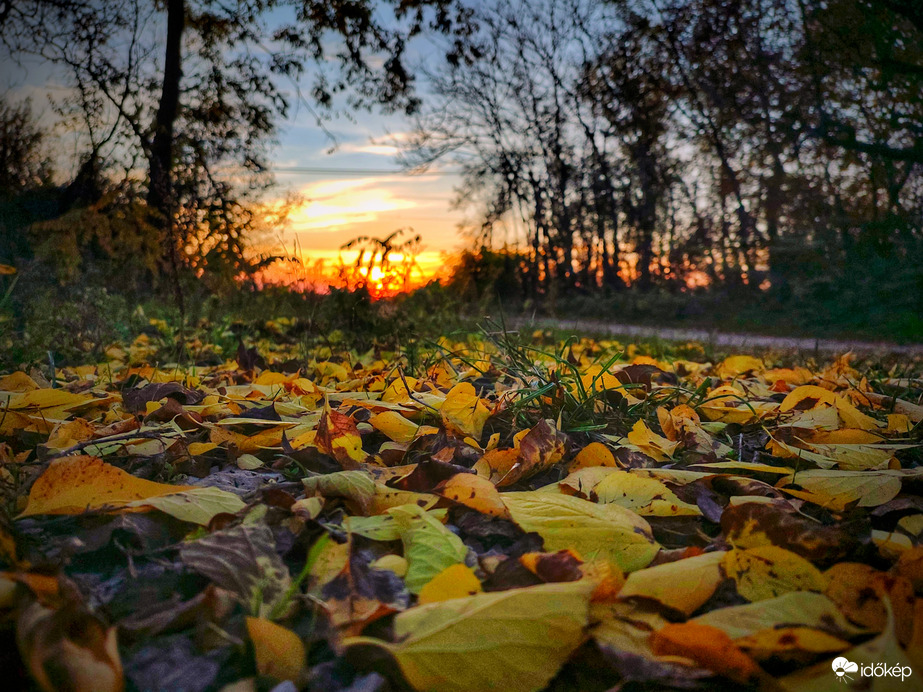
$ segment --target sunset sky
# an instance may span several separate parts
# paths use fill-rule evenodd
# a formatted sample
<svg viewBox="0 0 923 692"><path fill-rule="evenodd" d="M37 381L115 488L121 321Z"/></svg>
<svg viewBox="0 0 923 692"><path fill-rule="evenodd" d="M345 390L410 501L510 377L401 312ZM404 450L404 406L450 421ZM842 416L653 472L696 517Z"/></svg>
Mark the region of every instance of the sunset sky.
<svg viewBox="0 0 923 692"><path fill-rule="evenodd" d="M402 173L396 160L397 148L393 145L412 124L401 116L384 117L378 114L358 113L351 121L341 117L328 123L328 129L336 140L335 144L317 125L311 115L303 112L294 114L282 127L275 159L278 187L274 194L296 193L305 201L292 215L285 240L289 250L296 239L308 264L320 259L335 264L344 243L360 235L383 237L400 228L411 228L423 238L424 251L417 260L428 275L438 274L447 254L457 250L461 243L457 230L464 217L463 212L450 209L458 176L449 169L433 169L421 175Z"/></svg>

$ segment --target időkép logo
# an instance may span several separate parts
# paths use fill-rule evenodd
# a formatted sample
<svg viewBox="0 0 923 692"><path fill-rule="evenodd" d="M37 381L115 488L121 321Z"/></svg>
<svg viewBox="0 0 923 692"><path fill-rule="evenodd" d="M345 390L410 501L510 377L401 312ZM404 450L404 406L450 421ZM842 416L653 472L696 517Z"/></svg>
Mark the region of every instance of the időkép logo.
<svg viewBox="0 0 923 692"><path fill-rule="evenodd" d="M861 666L842 657L838 657L832 661L832 668L839 682L846 683L853 680L856 675L869 678L891 677L899 678L903 681L912 674L912 669L908 666L897 665L893 666L884 663L866 664Z"/></svg>

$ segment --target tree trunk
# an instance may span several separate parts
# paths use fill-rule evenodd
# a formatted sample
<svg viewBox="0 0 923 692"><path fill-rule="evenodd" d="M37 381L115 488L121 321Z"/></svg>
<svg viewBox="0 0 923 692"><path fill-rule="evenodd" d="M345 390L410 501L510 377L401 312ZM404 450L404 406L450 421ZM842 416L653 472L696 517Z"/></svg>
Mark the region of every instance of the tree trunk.
<svg viewBox="0 0 923 692"><path fill-rule="evenodd" d="M154 134L149 153L149 184L147 200L149 207L156 217L154 222L163 227L163 256L171 272L175 301L182 317L185 313L183 294L179 278L179 244L176 236L174 187L173 182L174 156L174 126L179 114L180 83L182 74L182 38L185 22L185 0L167 0L167 32L163 76L160 101L154 124Z"/></svg>
<svg viewBox="0 0 923 692"><path fill-rule="evenodd" d="M185 0L167 0L167 32L162 86L159 105L154 124L154 134L149 155L149 170L150 178L148 194L148 203L151 208L166 216L172 211L173 175L173 158L174 126L179 113L180 82L182 73L181 61L182 57L181 49L185 18Z"/></svg>

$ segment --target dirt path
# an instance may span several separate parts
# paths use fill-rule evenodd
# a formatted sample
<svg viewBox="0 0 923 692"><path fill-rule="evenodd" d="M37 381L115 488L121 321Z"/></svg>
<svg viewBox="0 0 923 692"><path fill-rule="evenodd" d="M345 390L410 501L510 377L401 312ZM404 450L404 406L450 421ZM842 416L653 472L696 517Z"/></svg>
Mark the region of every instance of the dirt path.
<svg viewBox="0 0 923 692"><path fill-rule="evenodd" d="M771 348L829 353L844 353L848 351L865 354L876 353L890 353L914 356L923 356L923 343L899 345L887 342L878 342L768 336L751 334L723 332L689 328L667 328L632 325L583 319L528 318L520 317L508 321L517 327L551 328L617 336L644 337L656 337L673 341L697 341L718 346L741 348Z"/></svg>

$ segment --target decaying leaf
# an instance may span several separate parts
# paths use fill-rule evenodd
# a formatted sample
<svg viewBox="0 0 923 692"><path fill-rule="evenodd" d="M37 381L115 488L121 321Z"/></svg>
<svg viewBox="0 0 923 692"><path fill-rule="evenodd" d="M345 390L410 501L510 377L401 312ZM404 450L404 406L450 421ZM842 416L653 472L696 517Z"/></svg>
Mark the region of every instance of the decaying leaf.
<svg viewBox="0 0 923 692"><path fill-rule="evenodd" d="M275 610L288 605L288 591L291 581L290 574L275 549L275 540L269 528L264 525L244 524L216 532L180 546L180 558L189 568L207 577L220 587L236 595L250 614L256 617L265 617Z"/></svg>
<svg viewBox="0 0 923 692"><path fill-rule="evenodd" d="M35 689L97 690L177 688L253 690L260 688L473 690L614 689L829 689L840 686L835 660L917 666L892 689L914 689L923 660L923 476L918 422L923 383L909 359L823 362L770 352L721 355L713 366L697 346L658 346L657 356L611 339L570 338L549 349L550 331L516 345L503 334L402 343L398 353L382 340L359 352L336 330L321 338L293 320L268 320L234 358L194 325L178 332L156 319L142 336L103 347L105 362L48 361L0 377L0 535L0 606L22 652L0 658L32 676ZM854 683L864 689L888 689L892 680L863 676ZM190 355L196 366L168 363L179 352Z"/></svg>
<svg viewBox="0 0 923 692"><path fill-rule="evenodd" d="M512 449L488 451L474 467L475 471L488 478L499 487L509 486L549 468L561 460L565 452L566 437L556 429L551 421L543 420L524 433L518 441L518 446Z"/></svg>
<svg viewBox="0 0 923 692"><path fill-rule="evenodd" d="M20 612L16 625L16 642L23 660L36 683L45 692L68 690L75 692L121 692L125 687L122 664L118 651L116 627L106 627L97 617L72 604L59 609L48 608L34 601Z"/></svg>
<svg viewBox="0 0 923 692"><path fill-rule="evenodd" d="M827 580L819 570L801 556L778 546L769 545L741 550L737 549L727 552L723 557L722 566L726 575L735 581L738 591L743 597L752 602L774 598L792 591L812 591L823 592L827 585Z"/></svg>
<svg viewBox="0 0 923 692"><path fill-rule="evenodd" d="M439 489L444 497L489 516L509 518L509 512L494 484L476 474L460 473L446 481Z"/></svg>
<svg viewBox="0 0 923 692"><path fill-rule="evenodd" d="M345 469L352 469L366 460L367 456L362 447L362 440L354 421L350 417L329 408L324 411L318 424L316 436L314 442L320 450L337 460Z"/></svg>

